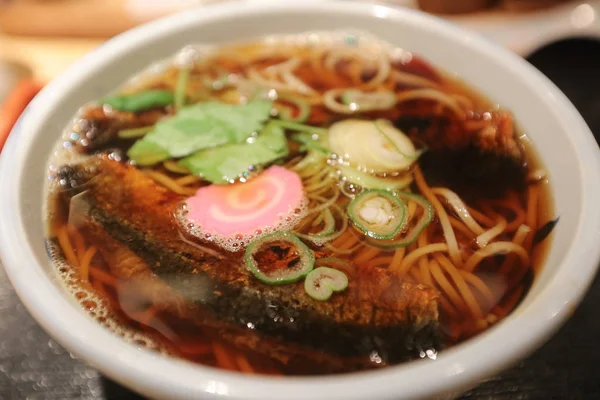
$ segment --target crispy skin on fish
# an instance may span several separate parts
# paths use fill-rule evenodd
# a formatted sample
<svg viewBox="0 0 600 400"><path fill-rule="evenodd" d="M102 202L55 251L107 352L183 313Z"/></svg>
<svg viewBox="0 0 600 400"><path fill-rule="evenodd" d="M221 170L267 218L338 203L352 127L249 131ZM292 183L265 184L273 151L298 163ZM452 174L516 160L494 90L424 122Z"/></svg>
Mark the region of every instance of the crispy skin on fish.
<svg viewBox="0 0 600 400"><path fill-rule="evenodd" d="M185 299L194 303L220 321L239 327L249 327L264 336L338 357L364 357L375 353L385 362L396 362L414 357L421 351L437 345L438 321L437 294L434 290L404 282L396 275L384 269L359 270L345 291L324 302L316 301L306 294L302 283L274 286L261 283L244 267L242 253L222 259L181 240L180 225L175 219L174 215L182 198L155 183L142 172L132 167L112 161L100 160L96 166L80 165L72 167L71 174L78 177L89 175L89 182L64 193L71 195L84 191L88 202L90 223L100 225L112 238L126 246L146 263L153 272Z"/></svg>
<svg viewBox="0 0 600 400"><path fill-rule="evenodd" d="M154 125L162 118L168 115L168 111L162 108L157 108L138 113L126 112L113 110L109 112L105 111L103 107L98 106L96 107L90 107L83 110L82 118L73 126L73 131L74 135L71 135L71 139L74 146L83 153L92 153L109 152L122 147L126 144L131 142L131 140L122 140L117 137L120 130L150 126Z"/></svg>
<svg viewBox="0 0 600 400"><path fill-rule="evenodd" d="M261 337L259 332L218 319L213 313L194 303L188 301L149 269L146 262L126 246L112 238L97 221L88 219L78 227L98 249L111 271L119 280L116 290L122 311L131 318L136 319L134 311L127 308L150 302L158 312L154 319L146 323L173 343L177 343L177 333L172 331L168 322L162 320L163 314L193 323L200 329L205 340L214 340L225 341L241 350L254 352L267 357L281 364L281 368L300 373L327 373L348 371L358 369L375 367L363 359L357 358L348 359L316 351L281 341L275 338Z"/></svg>

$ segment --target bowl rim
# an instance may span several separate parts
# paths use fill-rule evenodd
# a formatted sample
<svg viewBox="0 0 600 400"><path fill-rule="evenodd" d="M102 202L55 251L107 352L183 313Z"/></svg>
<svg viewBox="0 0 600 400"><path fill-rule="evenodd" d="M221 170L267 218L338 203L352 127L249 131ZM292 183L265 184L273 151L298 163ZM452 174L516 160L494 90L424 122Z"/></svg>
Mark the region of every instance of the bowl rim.
<svg viewBox="0 0 600 400"><path fill-rule="evenodd" d="M342 397L349 400L368 398L396 399L399 395L410 398L463 389L475 381L491 375L534 350L568 318L592 282L600 257L600 222L600 152L586 123L563 93L543 75L521 58L473 33L418 11L357 2L343 3L338 1L281 3L268 2L232 2L207 6L166 17L130 30L108 41L78 61L42 90L19 119L0 158L0 251L6 272L20 299L39 324L67 349L90 363L112 379L152 398L216 398L224 395L236 398L277 399L329 399ZM398 23L419 24L424 29L434 30L477 50L480 55L519 73L522 84L538 94L540 98L570 128L570 138L581 161L578 166L582 181L582 210L586 215L578 226L576 235L556 274L535 299L514 318L509 317L493 329L445 352L436 362L412 362L376 371L332 376L280 378L245 376L163 356L127 343L88 317L71 302L43 270L28 244L22 216L26 211L21 194L23 167L40 127L52 111L52 104L69 95L70 88L75 87L92 71L114 62L131 48L182 27L228 18L293 12L310 11L390 19ZM580 278L568 285L562 284L568 271L565 265L577 265ZM69 329L74 320L78 329ZM512 337L511 332L519 332L518 338Z"/></svg>

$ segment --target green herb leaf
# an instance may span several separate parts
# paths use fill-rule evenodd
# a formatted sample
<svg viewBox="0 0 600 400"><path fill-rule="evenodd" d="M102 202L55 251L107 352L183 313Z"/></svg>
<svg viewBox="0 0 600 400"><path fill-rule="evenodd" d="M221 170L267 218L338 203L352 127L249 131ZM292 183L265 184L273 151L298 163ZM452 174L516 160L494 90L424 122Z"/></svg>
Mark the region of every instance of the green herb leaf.
<svg viewBox="0 0 600 400"><path fill-rule="evenodd" d="M170 155L162 148L156 144L150 141L139 140L129 149L128 154L129 158L135 161L138 166L150 166L170 158Z"/></svg>
<svg viewBox="0 0 600 400"><path fill-rule="evenodd" d="M311 150L315 150L320 152L330 157L331 153L327 147L326 135L319 136L313 133L313 134L306 132L299 132L301 133L296 133L291 136L293 140L304 145L299 149L302 151Z"/></svg>
<svg viewBox="0 0 600 400"><path fill-rule="evenodd" d="M185 157L197 151L226 144L240 143L247 139L252 133L261 131L265 121L269 118L272 105L270 101L254 101L243 105L232 105L215 102L206 102L182 108L175 116L161 121L156 124L155 129L139 141L153 143L173 158ZM139 162L130 151L127 155L135 161Z"/></svg>
<svg viewBox="0 0 600 400"><path fill-rule="evenodd" d="M117 110L133 112L137 112L149 109L155 107L162 107L173 103L174 99L174 95L169 91L157 89L148 90L128 95L117 95L104 98L100 100L100 104L106 104Z"/></svg>
<svg viewBox="0 0 600 400"><path fill-rule="evenodd" d="M254 167L272 162L288 154L288 148L283 129L270 123L255 139L250 139L246 144L230 144L211 149L200 151L180 161L179 164L187 168L192 173L214 183L227 183L242 176Z"/></svg>
<svg viewBox="0 0 600 400"><path fill-rule="evenodd" d="M176 110L180 110L184 106L186 102L186 91L188 84L191 72L190 68L184 67L180 67L178 77L176 84L174 94L174 105Z"/></svg>

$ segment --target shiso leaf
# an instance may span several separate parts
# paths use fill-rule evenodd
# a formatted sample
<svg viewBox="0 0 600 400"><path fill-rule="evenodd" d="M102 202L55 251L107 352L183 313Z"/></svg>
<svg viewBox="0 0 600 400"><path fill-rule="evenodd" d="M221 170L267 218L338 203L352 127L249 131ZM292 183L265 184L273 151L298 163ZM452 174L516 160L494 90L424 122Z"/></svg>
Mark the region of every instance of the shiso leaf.
<svg viewBox="0 0 600 400"><path fill-rule="evenodd" d="M175 116L158 122L153 130L134 144L128 153L128 157L140 165L153 165L148 160L158 160L154 163L164 160L164 154L168 154L168 158L179 158L187 156L200 150L228 144L241 143L250 137L253 133L261 131L270 114L272 107L271 101L257 100L241 105L233 105L216 102L205 102L182 108ZM141 151L140 149L148 150L153 148L162 156L150 157L147 151ZM143 161L140 157L141 153L144 157Z"/></svg>
<svg viewBox="0 0 600 400"><path fill-rule="evenodd" d="M200 151L179 161L179 164L187 168L191 173L199 176L213 183L226 183L239 179L257 166L270 163L288 154L288 147L283 129L273 124L268 124L257 137L242 144L230 144Z"/></svg>
<svg viewBox="0 0 600 400"><path fill-rule="evenodd" d="M106 97L99 101L100 104L107 104L113 108L121 111L138 112L152 108L166 106L172 104L174 100L174 95L169 91L157 89L151 89L137 93L125 95L118 95Z"/></svg>
<svg viewBox="0 0 600 400"><path fill-rule="evenodd" d="M139 140L129 149L128 154L129 158L135 161L136 165L143 167L153 165L170 158L169 153L161 147L153 142L149 141Z"/></svg>

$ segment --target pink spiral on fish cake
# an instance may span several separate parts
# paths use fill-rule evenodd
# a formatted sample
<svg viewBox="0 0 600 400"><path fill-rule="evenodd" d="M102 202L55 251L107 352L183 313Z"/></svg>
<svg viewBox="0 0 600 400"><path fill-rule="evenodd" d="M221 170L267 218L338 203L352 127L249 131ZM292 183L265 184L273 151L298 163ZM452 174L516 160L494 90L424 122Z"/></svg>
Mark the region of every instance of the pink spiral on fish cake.
<svg viewBox="0 0 600 400"><path fill-rule="evenodd" d="M212 185L200 188L193 197L187 199L187 219L204 232L219 237L231 237L237 235L249 236L255 234L257 230L269 230L279 225L303 206L304 198L302 183L299 175L280 166L272 166L258 176L245 183L238 183L231 185Z"/></svg>

